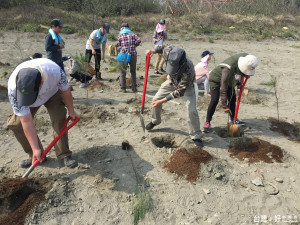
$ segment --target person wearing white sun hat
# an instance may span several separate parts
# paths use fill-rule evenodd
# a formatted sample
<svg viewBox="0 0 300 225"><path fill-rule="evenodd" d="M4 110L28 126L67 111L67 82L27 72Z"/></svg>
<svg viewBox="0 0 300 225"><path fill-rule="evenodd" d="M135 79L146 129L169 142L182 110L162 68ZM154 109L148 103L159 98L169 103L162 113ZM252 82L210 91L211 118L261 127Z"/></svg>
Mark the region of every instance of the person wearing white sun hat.
<svg viewBox="0 0 300 225"><path fill-rule="evenodd" d="M252 76L255 74L255 70L258 65L258 60L256 56L245 53L239 53L228 58L221 63L215 69L211 71L209 79L211 99L207 112L206 121L204 125L204 131L208 132L211 125L210 123L220 98L221 100L222 107L225 113L229 113L231 121L233 121L236 104L236 99L235 88L239 83L241 76ZM241 122L237 118L237 123Z"/></svg>

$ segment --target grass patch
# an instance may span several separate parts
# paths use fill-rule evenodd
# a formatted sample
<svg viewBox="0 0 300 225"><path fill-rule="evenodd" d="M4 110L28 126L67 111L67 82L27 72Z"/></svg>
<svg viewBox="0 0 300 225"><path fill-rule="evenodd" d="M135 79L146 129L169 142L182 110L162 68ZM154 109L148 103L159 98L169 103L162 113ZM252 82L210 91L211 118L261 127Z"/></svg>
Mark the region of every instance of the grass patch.
<svg viewBox="0 0 300 225"><path fill-rule="evenodd" d="M108 40L111 41L117 41L117 38L115 34L111 33L109 33L108 36Z"/></svg>
<svg viewBox="0 0 300 225"><path fill-rule="evenodd" d="M150 211L152 209L152 205L150 196L148 192L146 191L139 191L139 192L135 197L133 201L133 209L132 209L134 217L134 225L137 225L139 221L140 221L145 218L146 213Z"/></svg>
<svg viewBox="0 0 300 225"><path fill-rule="evenodd" d="M77 29L73 26L68 26L62 29L62 33L67 34L72 34L76 33Z"/></svg>

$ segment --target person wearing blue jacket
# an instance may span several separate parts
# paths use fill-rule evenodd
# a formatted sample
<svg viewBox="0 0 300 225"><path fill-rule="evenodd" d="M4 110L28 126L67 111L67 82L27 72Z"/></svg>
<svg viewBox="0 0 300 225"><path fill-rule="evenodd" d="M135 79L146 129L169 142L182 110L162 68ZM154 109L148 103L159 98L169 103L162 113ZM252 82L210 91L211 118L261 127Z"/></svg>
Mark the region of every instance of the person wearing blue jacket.
<svg viewBox="0 0 300 225"><path fill-rule="evenodd" d="M45 40L45 49L47 54L47 58L51 60L61 67L60 68L64 71L64 67L62 59L62 50L64 47L65 43L60 34L62 30L62 28L67 27L59 20L61 19L53 19L51 22L51 28L49 29L49 33L46 35Z"/></svg>

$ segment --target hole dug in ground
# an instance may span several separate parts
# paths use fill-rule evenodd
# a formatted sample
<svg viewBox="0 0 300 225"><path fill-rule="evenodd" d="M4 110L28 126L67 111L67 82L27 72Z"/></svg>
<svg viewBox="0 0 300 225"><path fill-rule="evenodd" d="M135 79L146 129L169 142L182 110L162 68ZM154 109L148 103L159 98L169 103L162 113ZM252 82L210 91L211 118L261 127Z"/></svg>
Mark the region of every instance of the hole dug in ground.
<svg viewBox="0 0 300 225"><path fill-rule="evenodd" d="M190 148L188 149L182 148L173 153L169 161L165 162L164 167L168 172L174 173L179 177L184 177L187 181L191 182L195 182L199 176L201 171L201 163L205 163L209 162L212 158L212 156L207 152L200 148L195 147L197 148Z"/></svg>
<svg viewBox="0 0 300 225"><path fill-rule="evenodd" d="M273 145L271 143L255 138L242 137L237 140L229 149L230 156L233 158L237 158L241 161L244 161L245 159L249 159L249 163L253 163L262 161L266 163L271 163L275 162L282 163L283 155L284 157L283 152L281 148L279 146Z"/></svg>
<svg viewBox="0 0 300 225"><path fill-rule="evenodd" d="M154 145L159 148L176 148L179 146L176 143L176 141L175 136L169 135L165 135L167 136L161 136L152 138L151 140Z"/></svg>
<svg viewBox="0 0 300 225"><path fill-rule="evenodd" d="M228 127L222 128L224 127L217 127L213 128L213 129L219 137L224 138L231 138L230 133ZM244 132L245 126L240 126L240 136L243 136L244 134Z"/></svg>
<svg viewBox="0 0 300 225"><path fill-rule="evenodd" d="M43 201L45 200L45 194L51 189L53 182L48 179L44 179L14 178L6 178L1 181L0 186L0 224L4 224L7 225L11 224L16 225L24 225L26 217L31 211L33 209Z"/></svg>

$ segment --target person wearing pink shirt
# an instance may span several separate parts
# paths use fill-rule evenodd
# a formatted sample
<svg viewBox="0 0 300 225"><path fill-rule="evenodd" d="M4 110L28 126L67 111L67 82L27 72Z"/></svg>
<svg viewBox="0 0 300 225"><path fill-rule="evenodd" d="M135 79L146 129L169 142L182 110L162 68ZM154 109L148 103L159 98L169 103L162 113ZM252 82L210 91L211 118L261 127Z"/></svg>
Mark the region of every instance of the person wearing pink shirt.
<svg viewBox="0 0 300 225"><path fill-rule="evenodd" d="M199 87L203 84L202 83L204 84L204 89L205 93L204 94L205 96L209 96L210 94L210 90L209 83L208 78L209 80L209 75L208 62L210 61L211 57L214 53L207 50L206 50L202 52L201 57L201 62L200 62L195 66L196 82L198 85L199 89L202 89Z"/></svg>

